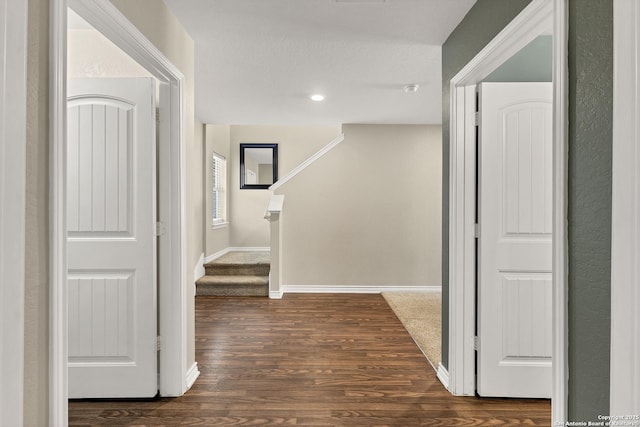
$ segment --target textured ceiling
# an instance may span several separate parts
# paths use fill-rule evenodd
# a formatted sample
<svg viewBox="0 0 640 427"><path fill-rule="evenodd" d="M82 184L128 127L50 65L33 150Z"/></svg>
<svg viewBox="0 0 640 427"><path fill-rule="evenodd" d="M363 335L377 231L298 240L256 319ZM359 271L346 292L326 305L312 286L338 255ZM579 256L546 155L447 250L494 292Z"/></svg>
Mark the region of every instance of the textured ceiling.
<svg viewBox="0 0 640 427"><path fill-rule="evenodd" d="M196 48L196 115L202 122L225 124L324 124L347 123L398 123L437 124L441 122L441 45L476 0L345 0L164 0L194 40ZM418 92L407 94L401 89L412 82L420 85ZM322 103L311 102L309 95L322 92L327 98Z"/></svg>

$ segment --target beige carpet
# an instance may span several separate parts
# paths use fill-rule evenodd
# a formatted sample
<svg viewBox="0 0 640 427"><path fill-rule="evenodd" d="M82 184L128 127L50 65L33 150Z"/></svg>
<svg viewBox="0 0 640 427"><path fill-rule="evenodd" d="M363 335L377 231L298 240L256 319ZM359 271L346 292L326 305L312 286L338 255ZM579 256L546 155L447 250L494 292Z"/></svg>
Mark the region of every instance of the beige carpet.
<svg viewBox="0 0 640 427"><path fill-rule="evenodd" d="M389 292L382 295L418 346L436 370L441 360L441 292Z"/></svg>
<svg viewBox="0 0 640 427"><path fill-rule="evenodd" d="M222 264L245 264L266 263L270 263L270 251L232 251L214 260L213 263Z"/></svg>

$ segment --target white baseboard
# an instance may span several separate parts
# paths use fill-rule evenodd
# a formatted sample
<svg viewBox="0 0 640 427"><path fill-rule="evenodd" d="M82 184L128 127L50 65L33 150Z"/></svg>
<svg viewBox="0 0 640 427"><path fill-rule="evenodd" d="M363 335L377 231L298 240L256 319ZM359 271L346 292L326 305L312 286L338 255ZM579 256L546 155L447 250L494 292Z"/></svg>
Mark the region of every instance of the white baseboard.
<svg viewBox="0 0 640 427"><path fill-rule="evenodd" d="M440 363L438 364L437 373L437 377L446 389L450 391L449 388L449 374L446 368Z"/></svg>
<svg viewBox="0 0 640 427"><path fill-rule="evenodd" d="M384 292L441 292L441 286L405 286L383 285L350 285L328 286L306 286L284 285L282 293L357 293L376 294Z"/></svg>
<svg viewBox="0 0 640 427"><path fill-rule="evenodd" d="M204 253L202 253L194 269L194 279L192 285L192 297L195 297L196 293L196 284L195 282L206 274L204 266Z"/></svg>
<svg viewBox="0 0 640 427"><path fill-rule="evenodd" d="M204 258L203 263L208 263L216 259L221 257L226 254L230 252L230 248L227 248L210 255L209 255Z"/></svg>
<svg viewBox="0 0 640 427"><path fill-rule="evenodd" d="M283 297L284 292L280 291L269 291L269 298L272 299L282 299Z"/></svg>
<svg viewBox="0 0 640 427"><path fill-rule="evenodd" d="M204 253L202 253L195 267L194 272L194 280L196 280L200 278L205 275L204 260L205 260Z"/></svg>
<svg viewBox="0 0 640 427"><path fill-rule="evenodd" d="M228 252L259 252L266 251L266 252L270 251L270 247L230 247Z"/></svg>
<svg viewBox="0 0 640 427"><path fill-rule="evenodd" d="M200 372L197 366L197 362L194 362L194 363L191 367L187 372L185 380L186 382L186 390L189 390L193 385L200 374Z"/></svg>
<svg viewBox="0 0 640 427"><path fill-rule="evenodd" d="M270 247L227 247L227 248L210 255L206 256L204 259L204 263L207 263L219 258L230 252L266 252L270 251Z"/></svg>

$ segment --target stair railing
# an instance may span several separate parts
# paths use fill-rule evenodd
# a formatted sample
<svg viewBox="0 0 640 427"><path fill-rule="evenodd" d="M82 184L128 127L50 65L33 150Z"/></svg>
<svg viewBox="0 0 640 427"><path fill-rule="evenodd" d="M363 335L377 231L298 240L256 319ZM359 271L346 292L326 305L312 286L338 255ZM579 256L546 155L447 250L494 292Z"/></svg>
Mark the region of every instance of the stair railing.
<svg viewBox="0 0 640 427"><path fill-rule="evenodd" d="M269 189L273 192L278 189L287 182L293 178L309 166L334 148L344 140L344 134L341 134L333 140L299 165L277 181L277 182L270 186Z"/></svg>
<svg viewBox="0 0 640 427"><path fill-rule="evenodd" d="M284 194L272 194L283 185L334 148L344 140L344 134L341 134L317 152L281 178L269 188L272 192L264 217L270 222L271 267L269 281L269 297L278 299L283 297L284 289L282 277L283 268L283 238L282 211L284 200Z"/></svg>

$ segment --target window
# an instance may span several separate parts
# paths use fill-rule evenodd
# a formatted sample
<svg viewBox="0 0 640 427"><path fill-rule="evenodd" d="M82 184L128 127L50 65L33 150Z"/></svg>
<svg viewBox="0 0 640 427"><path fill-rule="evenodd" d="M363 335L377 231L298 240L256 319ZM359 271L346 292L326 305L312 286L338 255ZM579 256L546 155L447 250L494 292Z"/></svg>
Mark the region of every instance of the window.
<svg viewBox="0 0 640 427"><path fill-rule="evenodd" d="M213 154L213 175L212 212L213 226L226 224L226 183L227 179L226 168L226 159L218 154Z"/></svg>

